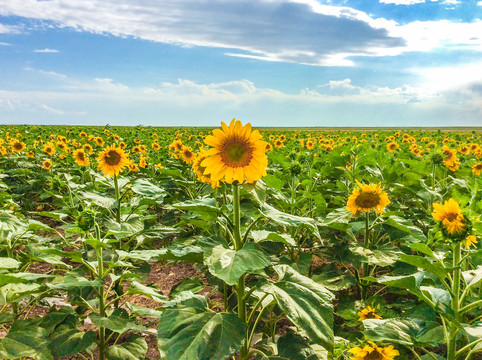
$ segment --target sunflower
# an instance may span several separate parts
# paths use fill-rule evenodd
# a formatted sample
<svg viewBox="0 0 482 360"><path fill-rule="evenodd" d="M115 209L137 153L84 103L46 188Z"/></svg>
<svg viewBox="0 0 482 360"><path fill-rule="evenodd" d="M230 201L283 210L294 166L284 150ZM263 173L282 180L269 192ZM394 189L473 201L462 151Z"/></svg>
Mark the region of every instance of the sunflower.
<svg viewBox="0 0 482 360"><path fill-rule="evenodd" d="M163 167L162 163L158 163L154 165L154 167L160 169L164 169L164 165Z"/></svg>
<svg viewBox="0 0 482 360"><path fill-rule="evenodd" d="M206 137L205 143L213 147L206 152L207 158L200 164L205 167L204 175L210 175L213 182L223 179L230 184L236 181L241 184L247 179L247 183L252 183L267 175L266 170L268 162L265 151L267 142L261 140L262 136L258 130L253 131L250 123L243 126L241 121L233 119L228 127L223 121L222 124L222 129L214 129L212 135Z"/></svg>
<svg viewBox="0 0 482 360"><path fill-rule="evenodd" d="M90 165L90 161L85 152L84 149L78 149L73 152L73 156L78 165L82 166L86 166Z"/></svg>
<svg viewBox="0 0 482 360"><path fill-rule="evenodd" d="M147 163L146 156L142 155L141 154L139 161L139 167L144 168L148 167L147 166Z"/></svg>
<svg viewBox="0 0 482 360"><path fill-rule="evenodd" d="M354 189L352 194L349 198L347 202L347 209L355 215L359 212L368 212L372 210L380 214L382 213L384 209L390 202L386 193L382 191L380 184L374 184L364 185L356 181L360 189L356 188Z"/></svg>
<svg viewBox="0 0 482 360"><path fill-rule="evenodd" d="M199 181L201 181L205 183L209 183L213 189L217 187L219 187L219 181L212 181L212 180L209 174L205 175L204 176L205 167L201 166L201 163L209 157L206 155L206 151L202 151L197 154L195 159L193 162L192 167L197 176Z"/></svg>
<svg viewBox="0 0 482 360"><path fill-rule="evenodd" d="M89 154L93 152L93 147L89 144L85 144L84 143L83 148L86 154Z"/></svg>
<svg viewBox="0 0 482 360"><path fill-rule="evenodd" d="M480 175L482 171L482 162L479 162L472 166L472 172L477 175Z"/></svg>
<svg viewBox="0 0 482 360"><path fill-rule="evenodd" d="M132 152L137 154L141 152L141 150L139 146L135 146L132 148Z"/></svg>
<svg viewBox="0 0 482 360"><path fill-rule="evenodd" d="M42 164L43 168L47 170L50 170L53 164L52 163L50 160L44 160Z"/></svg>
<svg viewBox="0 0 482 360"><path fill-rule="evenodd" d="M103 171L105 176L115 176L119 174L128 164L129 160L127 155L121 148L111 145L106 148L101 152L97 158L98 163L98 169Z"/></svg>
<svg viewBox="0 0 482 360"><path fill-rule="evenodd" d="M32 150L31 150L26 153L29 158L33 158L35 155L34 151Z"/></svg>
<svg viewBox="0 0 482 360"><path fill-rule="evenodd" d="M81 137L87 137L87 136L86 132L82 131L79 133L80 138Z"/></svg>
<svg viewBox="0 0 482 360"><path fill-rule="evenodd" d="M157 151L160 150L160 145L156 142L155 142L151 144L152 148L153 149Z"/></svg>
<svg viewBox="0 0 482 360"><path fill-rule="evenodd" d="M360 321L367 319L379 319L382 317L375 313L375 309L374 309L369 306L368 306L365 308L360 312L358 312L359 320Z"/></svg>
<svg viewBox="0 0 482 360"><path fill-rule="evenodd" d="M50 143L49 143L45 144L45 145L43 149L43 152L50 156L54 154L55 152L54 146Z"/></svg>
<svg viewBox="0 0 482 360"><path fill-rule="evenodd" d="M369 341L369 345L365 345L363 348L357 347L351 349L348 351L354 355L349 359L354 360L393 360L396 356L400 355L398 351L394 349L393 344L383 348L378 346L374 342Z"/></svg>
<svg viewBox="0 0 482 360"><path fill-rule="evenodd" d="M265 149L266 153L272 150L273 148L274 147L270 144L268 143L267 142L266 147Z"/></svg>
<svg viewBox="0 0 482 360"><path fill-rule="evenodd" d="M26 144L22 142L18 141L14 141L11 146L12 150L19 153L26 149Z"/></svg>
<svg viewBox="0 0 482 360"><path fill-rule="evenodd" d="M306 143L306 148L310 150L312 150L314 148L314 144L313 141L309 140Z"/></svg>
<svg viewBox="0 0 482 360"><path fill-rule="evenodd" d="M277 148L282 148L284 144L280 139L277 139L276 141L275 139L274 146Z"/></svg>
<svg viewBox="0 0 482 360"><path fill-rule="evenodd" d="M432 215L434 219L440 221L447 232L451 235L456 235L464 232L466 227L465 220L460 208L459 204L452 198L447 201L445 201L443 205L438 203L433 203L434 211Z"/></svg>
<svg viewBox="0 0 482 360"><path fill-rule="evenodd" d="M465 245L467 250L469 249L472 244L477 244L478 242L475 235L469 235L465 240Z"/></svg>
<svg viewBox="0 0 482 360"><path fill-rule="evenodd" d="M399 148L399 145L395 142L389 142L391 143L387 144L386 148L389 152L393 152Z"/></svg>
<svg viewBox="0 0 482 360"><path fill-rule="evenodd" d="M183 146L183 150L181 151L181 155L184 161L189 164L193 162L195 158L195 155L191 148L187 147L188 146Z"/></svg>
<svg viewBox="0 0 482 360"><path fill-rule="evenodd" d="M129 162L128 166L128 170L131 172L137 172L139 170L139 166L135 163L133 162Z"/></svg>
<svg viewBox="0 0 482 360"><path fill-rule="evenodd" d="M96 144L100 146L103 146L104 145L104 141L101 137L97 137L95 140Z"/></svg>

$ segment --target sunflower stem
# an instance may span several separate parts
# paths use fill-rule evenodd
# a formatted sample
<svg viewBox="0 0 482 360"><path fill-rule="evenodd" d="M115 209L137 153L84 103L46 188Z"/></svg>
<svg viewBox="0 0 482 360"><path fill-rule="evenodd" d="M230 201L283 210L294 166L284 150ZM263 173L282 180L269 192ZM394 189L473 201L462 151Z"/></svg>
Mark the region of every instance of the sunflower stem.
<svg viewBox="0 0 482 360"><path fill-rule="evenodd" d="M364 245L366 249L370 249L370 239L369 232L370 234L369 217L369 212L366 212L365 221L365 232ZM367 299L368 287L368 283L363 281L362 286L362 292L361 296L362 300L366 300ZM363 275L364 277L369 275L369 264L365 261L363 264Z"/></svg>
<svg viewBox="0 0 482 360"><path fill-rule="evenodd" d="M454 269L452 287L452 309L454 312L454 318L458 323L460 316L460 291L461 271L460 267L461 249L461 243L457 240L453 245L453 267ZM455 324L451 323L449 326L449 341L447 345L447 360L455 360L456 356L456 340L459 330Z"/></svg>
<svg viewBox="0 0 482 360"><path fill-rule="evenodd" d="M241 236L240 197L239 186L234 184L233 189L233 210L234 214L233 219L234 230L233 228L234 243L235 251L239 251L243 245L243 241ZM238 315L239 319L246 325L246 329L248 329L247 318L246 306L245 281L245 275L243 274L239 279L236 288ZM249 347L248 338L248 332L247 330L245 338L240 350L240 359L245 360L247 357Z"/></svg>
<svg viewBox="0 0 482 360"><path fill-rule="evenodd" d="M121 222L120 211L120 195L118 181L117 176L118 175L114 174L114 181L116 200L117 204L116 211L116 220L119 224Z"/></svg>

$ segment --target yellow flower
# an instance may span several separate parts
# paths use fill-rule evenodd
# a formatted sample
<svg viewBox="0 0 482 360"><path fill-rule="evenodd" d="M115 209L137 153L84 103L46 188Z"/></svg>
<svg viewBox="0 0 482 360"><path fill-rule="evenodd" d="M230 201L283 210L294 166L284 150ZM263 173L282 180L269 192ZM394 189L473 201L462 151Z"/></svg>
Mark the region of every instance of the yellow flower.
<svg viewBox="0 0 482 360"><path fill-rule="evenodd" d="M390 142L386 147L389 152L393 152L400 147L399 146L396 142Z"/></svg>
<svg viewBox="0 0 482 360"><path fill-rule="evenodd" d="M382 317L375 313L375 309L374 309L369 306L368 306L360 312L358 312L359 320L360 321L367 319L379 319Z"/></svg>
<svg viewBox="0 0 482 360"><path fill-rule="evenodd" d="M12 150L19 153L26 149L26 144L22 142L18 141L14 141L11 146Z"/></svg>
<svg viewBox="0 0 482 360"><path fill-rule="evenodd" d="M103 171L105 176L116 176L127 166L129 161L128 157L122 149L113 145L106 148L101 152L97 158L98 163L98 169Z"/></svg>
<svg viewBox="0 0 482 360"><path fill-rule="evenodd" d="M472 172L477 175L480 175L482 171L482 162L479 162L472 166Z"/></svg>
<svg viewBox="0 0 482 360"><path fill-rule="evenodd" d="M464 231L466 226L464 217L461 212L459 204L452 198L447 201L445 201L443 205L438 203L433 203L434 211L432 215L434 219L440 221L448 233L451 235L462 233Z"/></svg>
<svg viewBox="0 0 482 360"><path fill-rule="evenodd" d="M84 149L78 149L73 152L73 156L78 165L83 166L88 166L90 163L90 161L85 152Z"/></svg>
<svg viewBox="0 0 482 360"><path fill-rule="evenodd" d="M363 348L357 347L351 349L348 351L354 355L349 359L354 360L393 360L396 356L400 355L398 351L394 349L393 344L386 347L379 347L373 342L369 341L369 345L365 345Z"/></svg>
<svg viewBox="0 0 482 360"><path fill-rule="evenodd" d="M465 245L467 250L469 249L472 244L477 244L478 242L475 235L469 235L465 240Z"/></svg>
<svg viewBox="0 0 482 360"><path fill-rule="evenodd" d="M252 183L267 175L266 170L268 162L265 151L266 147L266 142L262 140L262 136L257 129L253 131L250 123L243 126L241 122L233 119L228 127L223 121L222 128L213 130L213 135L206 136L205 143L213 147L206 151L207 158L202 161L201 165L206 168L203 175L210 175L213 182L223 180L230 184L236 181L242 184L246 179L248 183Z"/></svg>
<svg viewBox="0 0 482 360"><path fill-rule="evenodd" d="M213 189L217 187L219 187L219 181L212 181L210 174L204 175L205 167L201 166L201 163L206 159L207 159L206 151L202 151L197 154L195 159L192 165L193 171L197 174L198 180L203 182L205 183L209 183Z"/></svg>
<svg viewBox="0 0 482 360"><path fill-rule="evenodd" d="M49 170L50 170L52 166L52 162L50 160L46 160L44 161L43 161L42 165L44 169Z"/></svg>
<svg viewBox="0 0 482 360"><path fill-rule="evenodd" d="M195 155L191 148L187 147L188 146L183 146L183 148L181 152L181 155L184 161L189 164L193 162L195 158Z"/></svg>
<svg viewBox="0 0 482 360"><path fill-rule="evenodd" d="M46 143L43 149L43 150L46 154L50 156L54 153L55 153L55 151L54 146L50 143Z"/></svg>
<svg viewBox="0 0 482 360"><path fill-rule="evenodd" d="M154 167L159 169L163 169L165 167L160 163L158 163L154 165Z"/></svg>
<svg viewBox="0 0 482 360"><path fill-rule="evenodd" d="M375 184L363 185L357 181L357 183L360 188L361 189L355 188L352 194L349 198L347 202L347 209L355 215L359 212L368 212L372 210L380 214L382 213L384 209L390 202L386 193L381 190L380 184Z"/></svg>

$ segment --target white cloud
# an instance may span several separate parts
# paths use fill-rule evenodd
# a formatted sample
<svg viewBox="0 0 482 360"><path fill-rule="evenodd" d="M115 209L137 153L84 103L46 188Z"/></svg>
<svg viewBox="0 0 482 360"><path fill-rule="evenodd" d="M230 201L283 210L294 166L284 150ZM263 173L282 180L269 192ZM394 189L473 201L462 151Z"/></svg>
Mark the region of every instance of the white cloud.
<svg viewBox="0 0 482 360"><path fill-rule="evenodd" d="M18 26L9 25L5 25L0 23L0 34L16 34L20 33L20 30Z"/></svg>
<svg viewBox="0 0 482 360"><path fill-rule="evenodd" d="M436 89L436 82L429 88L430 78L438 76L435 71L419 87L405 86L391 88L372 85L362 86L353 83L351 79L335 79L312 89L303 89L298 93L290 94L270 89L258 88L250 80L236 80L218 83L201 84L185 79L180 79L176 82L165 82L153 87L130 87L106 78L100 78L85 82L68 79L59 90L19 91L0 90L0 117L6 122L106 124L130 125L140 123L160 126L164 125L211 126L235 117L245 121L250 121L257 126L320 126L356 126L363 117L365 126L438 125L478 125L482 111L481 95L482 82L461 83L455 88Z"/></svg>
<svg viewBox="0 0 482 360"><path fill-rule="evenodd" d="M380 0L380 3L388 4L403 5L410 5L422 3L425 3L425 0Z"/></svg>
<svg viewBox="0 0 482 360"><path fill-rule="evenodd" d="M374 17L364 12L349 7L320 4L317 0L252 0L236 1L214 0L175 0L155 2L148 0L131 1L127 0L64 0L60 1L10 0L0 8L0 16L19 16L49 21L59 27L71 27L77 30L119 36L131 36L148 40L183 46L203 46L225 48L227 55L269 61L277 61L328 66L351 66L355 64L353 56L393 56L409 51L429 51L434 48L448 45L479 49L482 47L482 38L475 34L481 34L482 22L460 23L427 21L410 23L401 25L392 20ZM401 4L420 0L396 0Z"/></svg>
<svg viewBox="0 0 482 360"><path fill-rule="evenodd" d="M478 6L482 6L482 1L478 1L477 4Z"/></svg>
<svg viewBox="0 0 482 360"><path fill-rule="evenodd" d="M46 48L44 49L37 49L33 50L33 52L38 53L57 53L60 51L56 49L52 49Z"/></svg>
<svg viewBox="0 0 482 360"><path fill-rule="evenodd" d="M9 43L4 42L0 42L0 46L11 46L11 44Z"/></svg>

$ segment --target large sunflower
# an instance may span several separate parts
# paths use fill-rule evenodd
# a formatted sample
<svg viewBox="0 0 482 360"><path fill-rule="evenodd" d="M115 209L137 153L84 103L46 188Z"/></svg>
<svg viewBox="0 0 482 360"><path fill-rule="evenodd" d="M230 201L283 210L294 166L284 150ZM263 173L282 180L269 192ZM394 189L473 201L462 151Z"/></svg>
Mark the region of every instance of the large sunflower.
<svg viewBox="0 0 482 360"><path fill-rule="evenodd" d="M363 185L357 181L357 183L360 188L361 189L355 188L352 194L349 198L347 202L347 209L355 215L359 212L368 212L374 209L377 213L381 214L386 206L390 203L387 194L383 192L379 184L375 184Z"/></svg>
<svg viewBox="0 0 482 360"><path fill-rule="evenodd" d="M434 211L432 215L434 219L440 221L447 232L451 235L455 235L463 233L466 229L465 219L461 211L459 204L451 197L448 201L445 201L443 205L438 203L433 203Z"/></svg>
<svg viewBox="0 0 482 360"><path fill-rule="evenodd" d="M374 342L369 341L369 345L365 345L363 348L357 347L350 349L349 352L353 354L350 360L392 360L399 355L399 351L394 349L393 344L386 347L378 347Z"/></svg>
<svg viewBox="0 0 482 360"><path fill-rule="evenodd" d="M83 166L88 166L90 163L90 161L85 152L84 149L80 148L82 149L78 149L73 152L73 156L78 165Z"/></svg>
<svg viewBox="0 0 482 360"><path fill-rule="evenodd" d="M267 175L266 168L268 161L265 152L267 143L262 140L262 136L257 129L253 131L250 122L244 126L239 120L232 119L229 127L222 121L222 129L217 129L213 130L213 134L206 137L204 142L213 147L206 152L207 158L201 162L201 166L205 167L204 175L210 175L211 181L216 181L223 180L230 184L236 181L242 184L246 179L248 183L252 183Z"/></svg>
<svg viewBox="0 0 482 360"><path fill-rule="evenodd" d="M98 169L103 171L105 176L116 176L128 165L129 161L127 154L120 148L114 145L110 145L101 152L97 158L98 163Z"/></svg>

